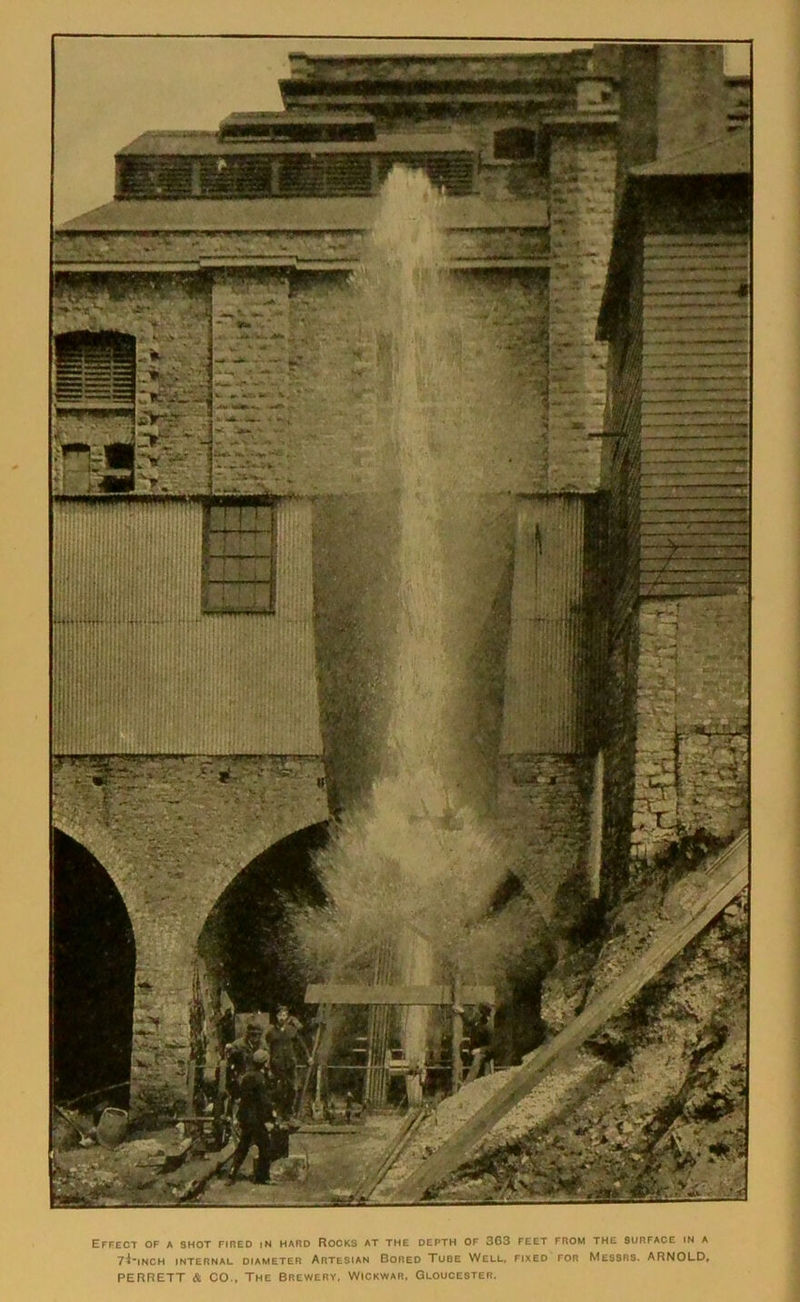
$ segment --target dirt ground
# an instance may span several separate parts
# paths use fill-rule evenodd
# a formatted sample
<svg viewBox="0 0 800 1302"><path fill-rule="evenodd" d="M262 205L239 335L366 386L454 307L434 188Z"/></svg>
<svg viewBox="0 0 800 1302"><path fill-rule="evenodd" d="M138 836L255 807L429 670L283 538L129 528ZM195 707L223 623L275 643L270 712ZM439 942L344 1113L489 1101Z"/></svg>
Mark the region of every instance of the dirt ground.
<svg viewBox="0 0 800 1302"><path fill-rule="evenodd" d="M280 1179L282 1163L275 1163L276 1183L255 1186L250 1179L255 1153L245 1163L234 1186L226 1185L227 1168L212 1176L199 1195L190 1200L192 1206L259 1206L326 1205L346 1202L368 1169L402 1123L402 1114L378 1114L344 1131L329 1133L307 1133L302 1130L290 1137L290 1158L299 1160L289 1164L289 1179ZM60 1148L51 1157L53 1204L60 1206L176 1205L191 1182L204 1176L217 1160L217 1153L202 1159L191 1155L171 1172L163 1168L170 1165L169 1154L179 1155L181 1140L174 1127L139 1136L110 1150L101 1146Z"/></svg>
<svg viewBox="0 0 800 1302"><path fill-rule="evenodd" d="M489 1134L458 1171L428 1197L440 1202L593 1202L742 1198L746 1195L748 904L745 891L643 990L628 1007L579 1050L557 1063ZM696 863L703 843L670 862L650 867L588 941L562 946L562 957L545 982L542 1009L549 1036L556 1034L637 957L697 886ZM53 1200L61 1206L174 1205L190 1182L208 1171L209 1159L180 1160L181 1137L173 1128L129 1140L115 1149L56 1147L52 1161ZM196 1205L322 1205L345 1202L403 1120L399 1113L373 1116L345 1132L293 1134L289 1153L300 1160L288 1181L259 1187L242 1178L233 1188L215 1175L195 1200ZM390 1204L403 1178L431 1153L508 1078L507 1070L475 1081L432 1111L376 1191L376 1200Z"/></svg>

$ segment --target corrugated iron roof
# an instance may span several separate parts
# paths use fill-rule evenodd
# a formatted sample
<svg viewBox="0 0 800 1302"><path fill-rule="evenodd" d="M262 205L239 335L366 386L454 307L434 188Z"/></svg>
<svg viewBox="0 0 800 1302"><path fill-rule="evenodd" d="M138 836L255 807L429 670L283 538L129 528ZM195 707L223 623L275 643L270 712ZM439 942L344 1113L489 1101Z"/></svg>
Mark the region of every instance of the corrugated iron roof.
<svg viewBox="0 0 800 1302"><path fill-rule="evenodd" d="M116 200L69 220L57 228L59 233L103 231L228 231L234 230L275 231L343 230L362 231L373 225L377 209L378 198L314 198L212 199L132 199ZM443 206L443 224L450 229L539 228L548 226L547 203L539 200L506 200L493 202L476 195L447 197Z"/></svg>
<svg viewBox="0 0 800 1302"><path fill-rule="evenodd" d="M678 154L630 169L626 180L622 198L616 218L611 252L598 319L597 338L606 340L610 337L611 307L619 294L618 285L623 280L628 251L629 232L634 226L642 191L650 180L665 179L747 176L751 170L751 131L749 125L731 132L727 135Z"/></svg>
<svg viewBox="0 0 800 1302"><path fill-rule="evenodd" d="M381 133L373 140L276 141L253 139L218 139L215 132L187 131L150 131L144 133L118 151L115 157L237 154L324 153L401 153L476 152L477 145L465 136L443 131L438 132L410 131Z"/></svg>
<svg viewBox="0 0 800 1302"><path fill-rule="evenodd" d="M751 133L748 125L729 133L725 136L671 156L632 168L630 174L637 177L678 176L704 176L745 174L751 171Z"/></svg>

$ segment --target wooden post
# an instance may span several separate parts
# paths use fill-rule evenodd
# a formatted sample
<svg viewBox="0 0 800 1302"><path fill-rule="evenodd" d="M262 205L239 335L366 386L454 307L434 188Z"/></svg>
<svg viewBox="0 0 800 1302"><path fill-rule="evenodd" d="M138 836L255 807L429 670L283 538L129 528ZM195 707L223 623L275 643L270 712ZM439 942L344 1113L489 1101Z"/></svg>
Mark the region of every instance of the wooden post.
<svg viewBox="0 0 800 1302"><path fill-rule="evenodd" d="M462 992L460 979L456 976L453 981L452 994L452 1052L451 1075L451 1086L453 1094L459 1091L462 1081L461 1043L463 1035L463 1016L460 1011Z"/></svg>
<svg viewBox="0 0 800 1302"><path fill-rule="evenodd" d="M193 1117L195 1114L195 1096L196 1074L196 1065L194 1060L190 1060L188 1065L187 1076L187 1113Z"/></svg>
<svg viewBox="0 0 800 1302"><path fill-rule="evenodd" d="M453 984L421 985L406 985L383 983L372 985L353 983L310 984L306 990L306 1003L331 1006L366 1006L374 1013L380 1011L388 1015L392 1007L426 1006L452 1009L452 1031L453 1047L451 1076L453 1092L457 1091L463 1080L462 1066L460 1056L460 1043L463 1031L463 1020L461 1012L456 1013L455 1008L463 1005L495 1004L495 987L487 985L463 985L457 977ZM367 1071L367 1077L381 1076L388 1080L388 1071L384 1057L381 1071Z"/></svg>

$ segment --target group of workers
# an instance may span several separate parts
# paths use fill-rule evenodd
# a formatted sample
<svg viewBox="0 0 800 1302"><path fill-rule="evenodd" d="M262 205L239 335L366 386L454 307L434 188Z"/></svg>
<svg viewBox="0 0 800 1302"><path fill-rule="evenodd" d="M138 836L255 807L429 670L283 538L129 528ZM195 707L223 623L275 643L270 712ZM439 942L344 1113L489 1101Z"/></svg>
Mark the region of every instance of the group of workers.
<svg viewBox="0 0 800 1302"><path fill-rule="evenodd" d="M252 1146L256 1147L258 1155L253 1178L257 1184L270 1183L271 1161L288 1154L288 1134L296 1108L298 1068L309 1063L309 1053L301 1034L302 1026L285 1005L277 1007L274 1023L265 1028L255 1019L248 1020L243 1035L226 1045L227 1090L236 1110L239 1139L232 1155L227 1184L233 1184ZM492 1069L494 1056L492 1009L482 1005L468 1039L470 1060L465 1083Z"/></svg>
<svg viewBox="0 0 800 1302"><path fill-rule="evenodd" d="M239 1138L232 1156L227 1183L233 1185L252 1145L256 1146L258 1155L253 1178L257 1184L270 1183L271 1161L288 1153L288 1131L294 1111L297 1069L309 1056L301 1035L302 1026L283 1004L276 1009L275 1023L264 1029L254 1018L247 1022L243 1035L226 1046L227 1090L236 1108L236 1119L239 1129Z"/></svg>

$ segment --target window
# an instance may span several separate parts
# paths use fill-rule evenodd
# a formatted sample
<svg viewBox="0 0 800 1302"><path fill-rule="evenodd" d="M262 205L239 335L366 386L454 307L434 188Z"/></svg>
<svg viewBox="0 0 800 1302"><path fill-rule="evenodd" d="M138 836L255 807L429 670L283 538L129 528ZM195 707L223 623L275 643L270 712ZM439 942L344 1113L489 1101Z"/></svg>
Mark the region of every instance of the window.
<svg viewBox="0 0 800 1302"><path fill-rule="evenodd" d="M59 336L56 341L56 401L58 406L105 407L133 408L135 400L135 339L130 335L107 332L99 333L77 332Z"/></svg>
<svg viewBox="0 0 800 1302"><path fill-rule="evenodd" d="M537 156L537 132L530 128L519 126L511 126L494 132L494 156L495 160L512 161L535 161Z"/></svg>
<svg viewBox="0 0 800 1302"><path fill-rule="evenodd" d="M62 492L66 494L88 494L90 490L90 448L86 445L80 444L64 445L62 449Z"/></svg>
<svg viewBox="0 0 800 1302"><path fill-rule="evenodd" d="M204 607L206 611L269 611L273 607L273 508L269 502L239 500L213 502L206 509L205 532L205 568Z"/></svg>
<svg viewBox="0 0 800 1302"><path fill-rule="evenodd" d="M132 444L124 443L114 443L106 446L104 451L106 472L103 479L103 489L107 492L129 492L133 490L134 484L134 448Z"/></svg>

